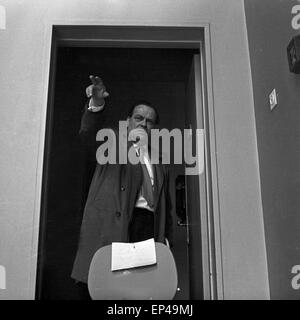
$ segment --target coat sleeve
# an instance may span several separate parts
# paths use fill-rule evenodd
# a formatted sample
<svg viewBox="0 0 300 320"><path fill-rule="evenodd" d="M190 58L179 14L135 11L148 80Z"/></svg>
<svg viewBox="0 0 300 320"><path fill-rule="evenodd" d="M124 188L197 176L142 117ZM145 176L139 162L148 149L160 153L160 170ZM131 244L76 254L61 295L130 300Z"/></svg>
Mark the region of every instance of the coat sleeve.
<svg viewBox="0 0 300 320"><path fill-rule="evenodd" d="M88 101L84 107L81 119L79 134L81 142L86 151L88 155L88 158L95 159L96 151L101 142L96 142L96 136L98 131L106 125L104 125L106 117L105 109L101 111L97 112L92 112L88 110Z"/></svg>
<svg viewBox="0 0 300 320"><path fill-rule="evenodd" d="M105 114L104 110L102 111L96 112L92 112L88 110L88 102L87 102L84 107L81 119L81 121L79 133L81 140L86 144L93 144L91 143L95 141L96 134L103 126L105 118Z"/></svg>

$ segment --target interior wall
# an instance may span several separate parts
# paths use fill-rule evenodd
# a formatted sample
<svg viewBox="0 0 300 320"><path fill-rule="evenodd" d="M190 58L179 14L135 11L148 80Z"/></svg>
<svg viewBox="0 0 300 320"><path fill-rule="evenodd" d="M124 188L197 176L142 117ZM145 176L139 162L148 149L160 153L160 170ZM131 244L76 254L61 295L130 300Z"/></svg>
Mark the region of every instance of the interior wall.
<svg viewBox="0 0 300 320"><path fill-rule="evenodd" d="M300 291L293 289L291 282L295 274L291 273L293 266L300 264L300 218L299 214L300 200L300 154L299 150L300 134L299 120L300 116L299 102L300 96L300 75L290 73L288 63L286 48L292 37L299 34L299 30L294 30L291 23L293 16L291 12L294 5L299 5L299 1L293 0L245 0L245 7L252 72L258 147L261 179L262 197L268 264L271 298L278 299L300 299ZM268 96L275 87L278 94L278 106L270 112Z"/></svg>
<svg viewBox="0 0 300 320"><path fill-rule="evenodd" d="M7 290L0 290L0 299L34 299L35 287L43 155L51 37L50 24L79 24L189 26L209 23L212 67L208 70L212 80L212 98L211 103L216 131L215 143L217 155L217 163L218 193L214 196L219 198L218 208L220 224L222 268L219 297L227 299L238 298L268 298L268 281L264 240L259 174L250 69L247 45L243 2L239 0L188 0L184 1L178 0L117 1L105 0L53 0L49 2L34 0L4 0L0 2L6 8L7 28L0 31L0 91L2 106L0 112L1 144L2 148L0 164L1 171L0 264L7 269Z"/></svg>

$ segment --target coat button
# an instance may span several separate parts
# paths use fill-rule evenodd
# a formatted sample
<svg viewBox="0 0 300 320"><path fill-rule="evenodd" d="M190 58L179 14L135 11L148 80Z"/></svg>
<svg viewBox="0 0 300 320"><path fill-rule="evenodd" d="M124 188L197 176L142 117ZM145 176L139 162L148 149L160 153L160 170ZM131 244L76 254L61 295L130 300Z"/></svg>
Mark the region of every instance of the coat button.
<svg viewBox="0 0 300 320"><path fill-rule="evenodd" d="M125 187L123 186L121 186L121 191L125 191Z"/></svg>
<svg viewBox="0 0 300 320"><path fill-rule="evenodd" d="M121 215L121 213L120 212L116 212L116 216L119 218Z"/></svg>

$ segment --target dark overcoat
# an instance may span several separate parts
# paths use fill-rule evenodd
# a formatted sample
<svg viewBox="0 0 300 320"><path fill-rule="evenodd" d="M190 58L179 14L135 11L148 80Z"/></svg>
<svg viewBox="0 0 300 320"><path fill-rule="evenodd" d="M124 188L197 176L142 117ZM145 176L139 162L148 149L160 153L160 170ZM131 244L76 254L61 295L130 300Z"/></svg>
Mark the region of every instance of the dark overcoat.
<svg viewBox="0 0 300 320"><path fill-rule="evenodd" d="M82 282L87 282L90 263L95 252L100 248L113 242L128 242L129 237L128 232L128 228L132 218L132 215L140 188L142 179L142 171L140 165L124 164L107 164L101 165L97 163L93 178L91 183L82 221L78 248L72 271L71 277ZM166 237L172 244L172 226L171 205L169 191L169 176L167 167L162 164L153 164L155 190L154 188L154 237L156 242L164 242ZM85 110L82 118L81 125L80 134L84 141L88 141L89 139L96 140L96 133L101 122L101 115Z"/></svg>

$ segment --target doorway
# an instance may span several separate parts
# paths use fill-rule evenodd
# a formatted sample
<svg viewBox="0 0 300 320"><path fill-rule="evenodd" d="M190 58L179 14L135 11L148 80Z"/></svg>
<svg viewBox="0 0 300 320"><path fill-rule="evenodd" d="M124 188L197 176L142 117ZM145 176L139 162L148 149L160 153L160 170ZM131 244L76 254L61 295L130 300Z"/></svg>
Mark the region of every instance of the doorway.
<svg viewBox="0 0 300 320"><path fill-rule="evenodd" d="M49 100L52 100L52 110L48 118L49 122L47 131L43 185L43 196L39 248L38 271L36 298L41 299L79 299L77 288L70 275L77 248L80 227L86 196L95 165L94 157L86 153L79 140L78 133L82 109L86 101L84 91L89 82L88 76L93 73L102 77L110 94L106 117L107 124L126 118L126 111L135 100L145 99L156 105L160 113L161 126L170 130L174 128L185 129L186 121L190 116L186 107L189 78L195 54L199 53L199 49L153 48L121 48L109 47L101 48L60 46L56 49L52 75L53 92ZM196 239L200 243L193 243L193 249L198 248L198 259L190 259L188 223L182 223L174 205L173 211L175 235L173 252L176 262L179 276L178 291L174 299L204 299L203 289L202 248L200 229L200 213ZM171 170L171 190L172 202L176 204L176 180L185 173L184 165L172 165ZM195 207L200 209L199 199L195 198ZM192 183L188 192L192 194ZM195 269L199 272L189 272Z"/></svg>

